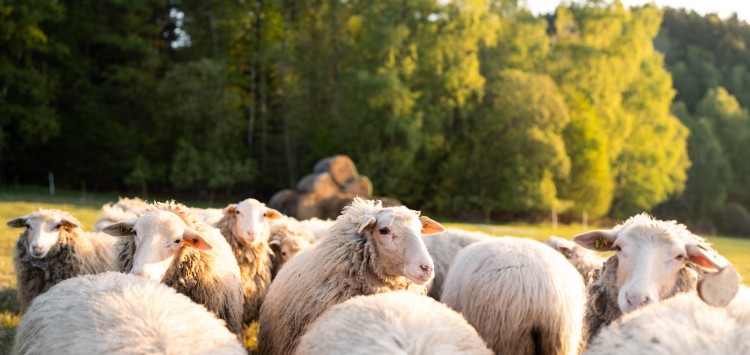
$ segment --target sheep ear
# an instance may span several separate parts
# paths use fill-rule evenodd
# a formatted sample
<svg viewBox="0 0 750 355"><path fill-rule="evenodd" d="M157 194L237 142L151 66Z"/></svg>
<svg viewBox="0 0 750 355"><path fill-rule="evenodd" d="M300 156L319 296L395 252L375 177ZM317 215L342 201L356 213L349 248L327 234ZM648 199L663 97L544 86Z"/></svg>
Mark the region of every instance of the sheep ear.
<svg viewBox="0 0 750 355"><path fill-rule="evenodd" d="M62 226L73 229L81 227L80 223L77 221L72 219L66 218L65 218L61 220L61 222Z"/></svg>
<svg viewBox="0 0 750 355"><path fill-rule="evenodd" d="M364 229L372 226L373 228L377 221L375 217L370 215L367 215L363 216L360 222L357 227L357 233L361 233Z"/></svg>
<svg viewBox="0 0 750 355"><path fill-rule="evenodd" d="M223 214L226 215L231 215L236 213L237 208L237 204L230 204L223 209Z"/></svg>
<svg viewBox="0 0 750 355"><path fill-rule="evenodd" d="M611 230L596 230L576 235L572 240L572 241L585 248L596 251L610 251L615 249L613 245L617 237Z"/></svg>
<svg viewBox="0 0 750 355"><path fill-rule="evenodd" d="M207 251L212 249L212 246L205 240L201 234L194 230L190 228L186 228L183 233L183 240L186 244L198 249L201 250Z"/></svg>
<svg viewBox="0 0 750 355"><path fill-rule="evenodd" d="M734 299L739 289L741 282L741 277L730 264L715 273L707 273L704 277L698 284L697 289L699 297L709 305L717 307L725 307Z"/></svg>
<svg viewBox="0 0 750 355"><path fill-rule="evenodd" d="M131 236L135 235L134 226L138 219L139 218L132 218L124 221L112 224L103 228L102 228L101 232L114 236L118 237L127 236Z"/></svg>
<svg viewBox="0 0 750 355"><path fill-rule="evenodd" d="M278 211L274 209L270 208L268 208L265 214L265 217L269 219L278 219L282 217L284 215Z"/></svg>
<svg viewBox="0 0 750 355"><path fill-rule="evenodd" d="M421 234L433 234L445 232L446 228L439 223L427 217L418 217L422 225Z"/></svg>
<svg viewBox="0 0 750 355"><path fill-rule="evenodd" d="M24 216L22 217L16 218L7 222L7 225L14 228L20 228L24 227L27 222L29 218L28 216Z"/></svg>
<svg viewBox="0 0 750 355"><path fill-rule="evenodd" d="M274 251L280 250L281 246L281 242L279 240L275 239L268 242L269 247Z"/></svg>
<svg viewBox="0 0 750 355"><path fill-rule="evenodd" d="M699 245L695 244L687 244L686 249L687 255L689 260L695 264L705 269L712 270L718 270L726 266L728 264L721 261L716 258Z"/></svg>

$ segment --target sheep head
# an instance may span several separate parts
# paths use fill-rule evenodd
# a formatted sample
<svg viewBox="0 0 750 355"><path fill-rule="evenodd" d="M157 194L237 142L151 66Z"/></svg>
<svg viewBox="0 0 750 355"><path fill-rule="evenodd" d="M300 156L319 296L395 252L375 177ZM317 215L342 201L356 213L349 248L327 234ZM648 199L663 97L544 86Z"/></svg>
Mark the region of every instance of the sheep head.
<svg viewBox="0 0 750 355"><path fill-rule="evenodd" d="M266 205L254 199L246 199L237 204L231 204L224 208L224 215L235 215L234 233L237 238L245 243L250 245L268 241L270 234L270 220L281 218L283 215L275 209L268 208Z"/></svg>
<svg viewBox="0 0 750 355"><path fill-rule="evenodd" d="M60 241L61 233L81 228L81 224L78 220L68 213L60 210L45 209L41 209L28 215L13 219L7 223L8 226L16 228L26 228L21 237L26 238L27 252L34 258L44 258L51 250L57 246Z"/></svg>
<svg viewBox="0 0 750 355"><path fill-rule="evenodd" d="M389 276L402 276L419 285L423 285L429 282L433 277L434 264L420 235L444 232L445 228L438 223L426 217L419 217L419 212L410 210L403 206L383 208L379 201L369 201L356 198L351 205L347 206L337 220L337 223L351 223L355 225L355 233L366 238L373 240L376 252L379 256L379 270Z"/></svg>
<svg viewBox="0 0 750 355"><path fill-rule="evenodd" d="M689 263L693 264L709 271L719 270L727 264L726 260L716 254L705 240L689 232L685 226L674 221L662 221L654 219L644 212L631 218L611 230L597 230L574 236L573 241L588 249L599 251L616 250L618 261L617 275L618 299L618 306L624 314L646 305L656 303L670 295L676 284L679 271Z"/></svg>
<svg viewBox="0 0 750 355"><path fill-rule="evenodd" d="M189 226L178 216L171 212L158 210L148 212L139 217L116 223L106 227L101 231L114 236L134 239L136 250L133 259L133 267L130 273L151 279L159 282L167 271L181 247L190 247L205 251L212 248L199 232Z"/></svg>

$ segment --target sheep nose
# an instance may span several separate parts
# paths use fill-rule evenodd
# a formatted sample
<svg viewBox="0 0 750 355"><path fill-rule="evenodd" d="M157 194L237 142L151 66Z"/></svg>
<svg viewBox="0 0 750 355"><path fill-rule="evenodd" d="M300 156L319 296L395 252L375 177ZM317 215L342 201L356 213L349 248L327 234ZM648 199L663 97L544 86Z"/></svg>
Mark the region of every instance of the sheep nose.
<svg viewBox="0 0 750 355"><path fill-rule="evenodd" d="M32 245L31 248L31 254L35 256L38 256L42 254L43 253L43 249L41 246L37 245Z"/></svg>
<svg viewBox="0 0 750 355"><path fill-rule="evenodd" d="M246 234L247 238L249 241L253 241L255 239L256 233L253 231L247 231Z"/></svg>
<svg viewBox="0 0 750 355"><path fill-rule="evenodd" d="M648 295L633 293L628 293L627 295L626 293L626 298L629 305L635 309L650 304L651 299Z"/></svg>
<svg viewBox="0 0 750 355"><path fill-rule="evenodd" d="M423 272L427 275L429 275L432 273L433 267L429 265L425 264L421 264L420 267Z"/></svg>

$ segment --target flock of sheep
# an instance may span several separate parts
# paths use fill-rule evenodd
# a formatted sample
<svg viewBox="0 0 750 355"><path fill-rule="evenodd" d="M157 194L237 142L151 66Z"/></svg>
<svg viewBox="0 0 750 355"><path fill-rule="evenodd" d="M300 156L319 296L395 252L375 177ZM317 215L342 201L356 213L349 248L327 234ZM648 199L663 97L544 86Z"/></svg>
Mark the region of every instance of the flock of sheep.
<svg viewBox="0 0 750 355"><path fill-rule="evenodd" d="M570 241L552 236L545 244L524 238L494 236L448 228L404 206L383 207L381 202L356 198L335 220L296 220L251 198L221 209L196 209L175 202L147 203L138 199L125 199L103 206L93 232L86 232L75 217L64 211L43 209L7 222L10 227L24 228L16 245L14 259L19 305L24 315L15 335L14 354L64 353L181 354L190 353L245 354L241 340L243 327L258 320L258 353L265 354L686 354L697 353L750 354L750 295L731 265L704 240L674 221L660 221L642 213L611 229L582 233ZM597 252L616 251L607 259Z"/></svg>

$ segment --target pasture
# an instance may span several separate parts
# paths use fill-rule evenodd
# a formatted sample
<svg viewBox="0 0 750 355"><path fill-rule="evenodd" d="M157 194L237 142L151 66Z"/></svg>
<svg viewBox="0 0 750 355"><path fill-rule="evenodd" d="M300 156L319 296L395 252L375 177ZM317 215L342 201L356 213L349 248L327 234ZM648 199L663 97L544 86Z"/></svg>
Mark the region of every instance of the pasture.
<svg viewBox="0 0 750 355"><path fill-rule="evenodd" d="M15 293L15 279L12 262L14 245L18 237L20 230L5 226L5 222L16 217L27 214L39 208L55 208L69 211L83 223L86 229L92 228L98 216L99 206L109 200L116 200L116 196L84 196L72 194L64 194L52 197L33 191L20 192L14 191L0 191L0 219L3 223L0 229L0 355L9 353L13 338L14 330L20 319ZM556 230L549 224L530 225L526 224L472 224L452 222L445 222L446 227L455 227L485 232L493 235L526 237L542 241L552 235L569 238L584 231L599 227L591 226L584 228L581 224L560 225ZM730 260L745 279L750 278L750 240L745 239L709 236L708 238L719 252ZM252 349L255 345L256 326L245 330L245 344ZM612 226L601 226L607 228Z"/></svg>

